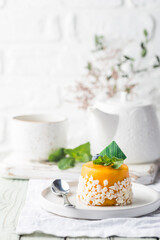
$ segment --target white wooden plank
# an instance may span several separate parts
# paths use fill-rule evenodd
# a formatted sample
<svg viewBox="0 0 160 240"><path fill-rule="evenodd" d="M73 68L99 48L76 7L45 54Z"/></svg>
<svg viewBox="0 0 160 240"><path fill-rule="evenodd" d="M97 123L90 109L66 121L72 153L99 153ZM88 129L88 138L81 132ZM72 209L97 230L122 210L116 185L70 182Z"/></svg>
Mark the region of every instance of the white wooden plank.
<svg viewBox="0 0 160 240"><path fill-rule="evenodd" d="M25 235L21 236L20 240L62 240L65 238L61 238L50 235L48 235L41 233L36 233L29 235Z"/></svg>
<svg viewBox="0 0 160 240"><path fill-rule="evenodd" d="M6 232L2 231L0 231L0 240L20 240L20 236L16 235L18 234Z"/></svg>
<svg viewBox="0 0 160 240"><path fill-rule="evenodd" d="M75 238L71 238L67 237L67 240L104 240L102 239L107 240L111 239L109 237L107 238L100 238L96 237L98 238L94 237L96 238L81 237Z"/></svg>
<svg viewBox="0 0 160 240"><path fill-rule="evenodd" d="M111 237L110 240L157 240L157 238L146 238L148 237L142 238L134 238L120 237Z"/></svg>
<svg viewBox="0 0 160 240"><path fill-rule="evenodd" d="M19 214L24 202L26 193L27 186L28 182L26 181L12 180L8 180L0 178L0 240L15 240L19 239L19 236L15 234L16 227L18 219Z"/></svg>

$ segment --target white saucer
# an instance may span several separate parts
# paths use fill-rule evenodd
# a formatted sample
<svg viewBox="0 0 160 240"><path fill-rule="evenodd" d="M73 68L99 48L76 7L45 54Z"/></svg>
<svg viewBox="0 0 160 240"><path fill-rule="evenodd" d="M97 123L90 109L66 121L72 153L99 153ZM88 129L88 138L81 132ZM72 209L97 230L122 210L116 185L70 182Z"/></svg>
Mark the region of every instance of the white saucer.
<svg viewBox="0 0 160 240"><path fill-rule="evenodd" d="M55 214L62 216L71 218L84 219L98 219L113 218L136 217L140 216L145 215L154 211L160 207L160 194L154 190L146 186L140 184L134 183L132 184L133 188L133 202L131 205L123 206L102 207L88 206L84 205L76 198L77 182L69 182L71 193L67 196L72 204L76 205L76 208L64 207L63 202L63 198L55 195L51 192L50 187L44 189L41 193L40 203L43 208L48 211Z"/></svg>

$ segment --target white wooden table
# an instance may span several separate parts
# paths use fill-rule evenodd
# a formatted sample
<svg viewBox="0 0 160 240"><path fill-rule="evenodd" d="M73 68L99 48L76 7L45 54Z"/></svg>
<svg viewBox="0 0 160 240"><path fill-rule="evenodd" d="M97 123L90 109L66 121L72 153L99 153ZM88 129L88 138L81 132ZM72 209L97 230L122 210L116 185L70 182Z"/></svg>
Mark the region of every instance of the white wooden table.
<svg viewBox="0 0 160 240"><path fill-rule="evenodd" d="M20 236L15 233L15 231L19 215L22 208L24 204L27 188L28 182L27 180L15 180L0 178L0 240L49 240L53 239L55 240L60 239L64 239L62 238L56 237L49 235L45 235L41 233L37 233L30 235L26 235ZM116 236L107 239L111 240L117 240ZM63 238L67 240L73 240L76 238ZM75 239L81 240L85 240L88 238L77 238ZM151 239L154 240L158 238L144 238L147 240ZM134 240L138 240L140 238L131 238ZM94 240L99 238L90 238L90 239ZM125 238L118 238L118 240L122 240ZM124 239L128 240L128 237Z"/></svg>

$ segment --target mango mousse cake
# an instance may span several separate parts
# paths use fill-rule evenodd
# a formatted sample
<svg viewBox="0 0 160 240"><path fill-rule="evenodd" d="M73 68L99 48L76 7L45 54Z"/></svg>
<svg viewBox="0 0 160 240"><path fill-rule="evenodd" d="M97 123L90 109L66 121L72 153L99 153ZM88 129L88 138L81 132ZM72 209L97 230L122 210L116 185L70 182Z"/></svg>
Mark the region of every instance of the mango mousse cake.
<svg viewBox="0 0 160 240"><path fill-rule="evenodd" d="M78 190L77 194L80 201L86 205L97 206L106 206L123 205L127 205L132 203L132 195L133 197L132 190L131 181L129 175L129 170L127 165L122 162L127 158L114 140L110 145L106 147L103 151L92 158L93 161L88 162L83 164L78 186Z"/></svg>

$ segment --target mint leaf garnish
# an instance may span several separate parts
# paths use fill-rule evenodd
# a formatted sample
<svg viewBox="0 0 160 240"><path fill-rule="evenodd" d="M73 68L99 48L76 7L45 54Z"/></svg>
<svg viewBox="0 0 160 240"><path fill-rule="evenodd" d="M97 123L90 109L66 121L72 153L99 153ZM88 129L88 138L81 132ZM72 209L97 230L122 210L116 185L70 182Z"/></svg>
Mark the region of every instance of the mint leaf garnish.
<svg viewBox="0 0 160 240"><path fill-rule="evenodd" d="M107 166L111 165L112 168L117 169L121 166L126 158L125 154L122 151L115 141L113 141L110 145L105 148L100 154L100 155L97 159L93 160L93 163L99 165Z"/></svg>
<svg viewBox="0 0 160 240"><path fill-rule="evenodd" d="M61 159L65 157L64 148L59 148L61 149L58 149L49 155L48 160L51 162L57 162Z"/></svg>
<svg viewBox="0 0 160 240"><path fill-rule="evenodd" d="M114 140L113 142L112 140L111 144L106 147L100 154L101 156L105 156L105 155L109 157L110 158L114 157L119 158L125 160L126 158L126 156Z"/></svg>
<svg viewBox="0 0 160 240"><path fill-rule="evenodd" d="M58 162L58 167L63 170L66 169L73 167L74 167L76 162L86 162L90 161L92 156L91 157L90 148L90 143L88 142L86 143L81 145L77 147L72 149L66 148L61 148L55 151L49 155L48 160L51 162Z"/></svg>
<svg viewBox="0 0 160 240"><path fill-rule="evenodd" d="M123 164L124 160L119 159L119 161L114 162L114 165L113 163L112 168L116 169L121 168L119 167Z"/></svg>
<svg viewBox="0 0 160 240"><path fill-rule="evenodd" d="M63 151L71 157L75 158L76 161L81 162L87 162L91 160L90 147L90 143L88 142L86 143L81 145L73 149L66 149Z"/></svg>
<svg viewBox="0 0 160 240"><path fill-rule="evenodd" d="M121 159L114 157L110 158L105 155L106 156L100 156L95 160L93 160L93 163L97 165L100 165L107 166L111 165L112 168L117 169L123 164L124 160L122 159Z"/></svg>
<svg viewBox="0 0 160 240"><path fill-rule="evenodd" d="M62 170L64 170L75 166L75 159L71 158L65 158L61 159L58 163L58 167Z"/></svg>

